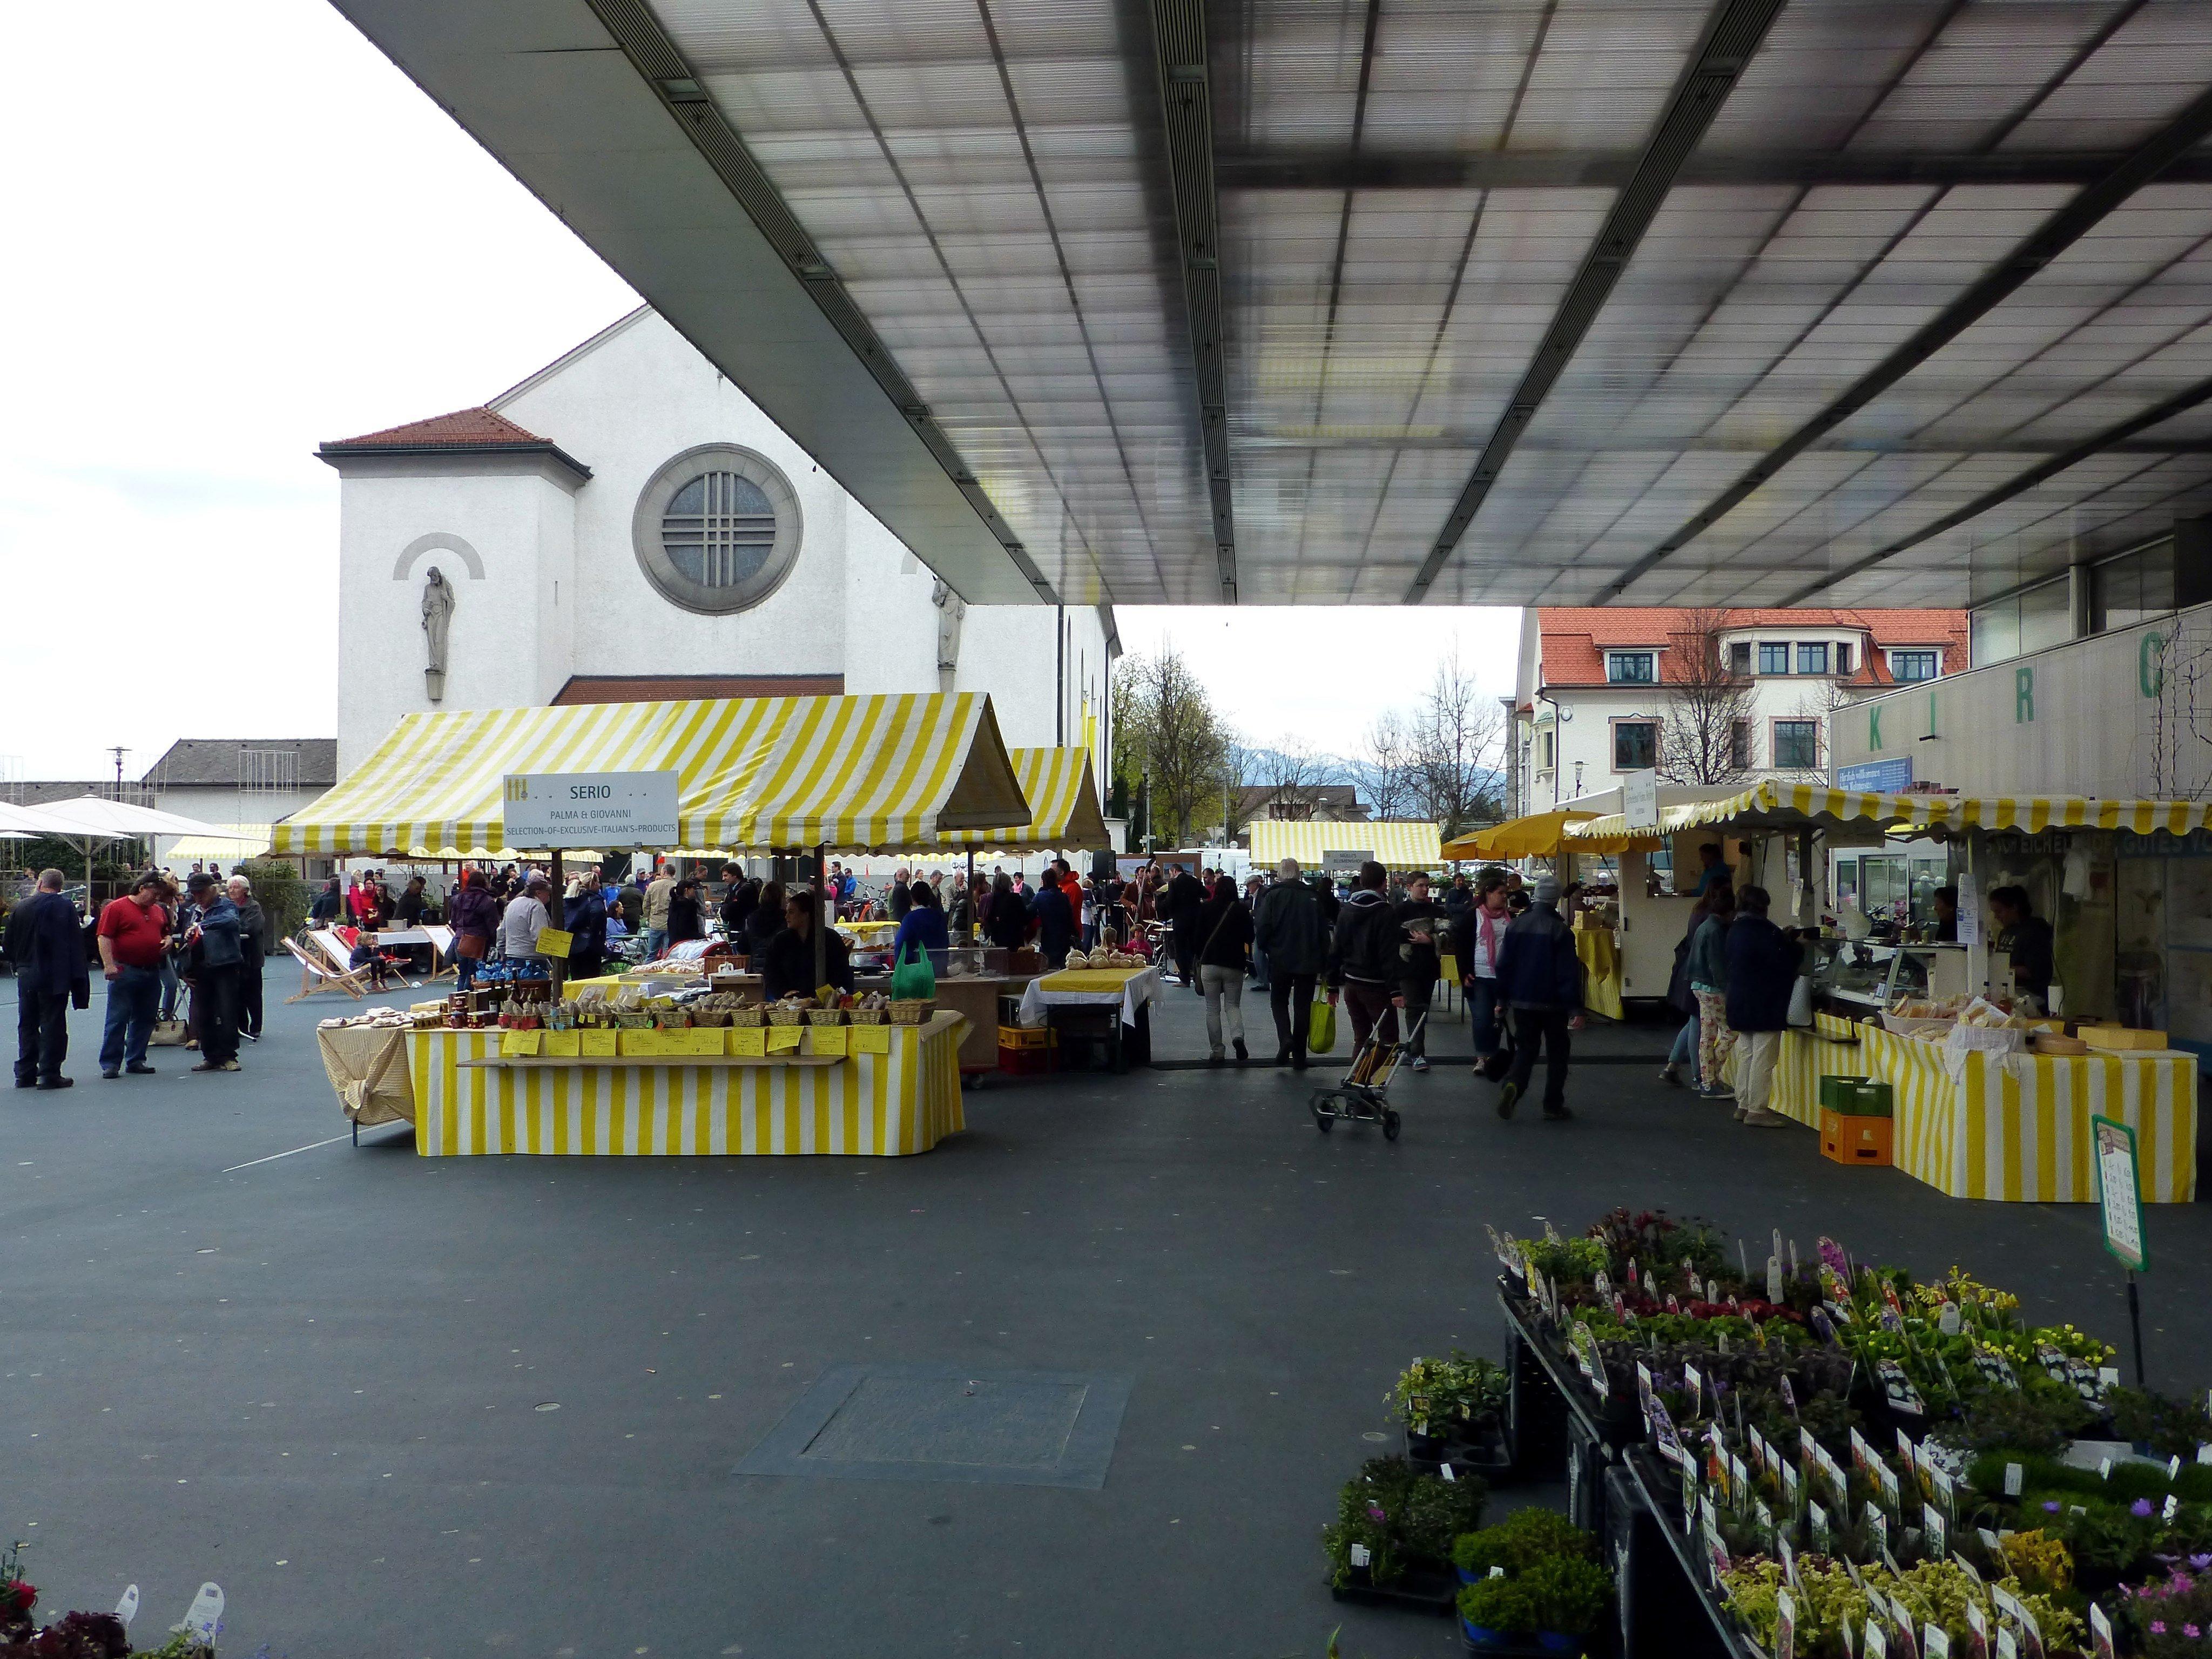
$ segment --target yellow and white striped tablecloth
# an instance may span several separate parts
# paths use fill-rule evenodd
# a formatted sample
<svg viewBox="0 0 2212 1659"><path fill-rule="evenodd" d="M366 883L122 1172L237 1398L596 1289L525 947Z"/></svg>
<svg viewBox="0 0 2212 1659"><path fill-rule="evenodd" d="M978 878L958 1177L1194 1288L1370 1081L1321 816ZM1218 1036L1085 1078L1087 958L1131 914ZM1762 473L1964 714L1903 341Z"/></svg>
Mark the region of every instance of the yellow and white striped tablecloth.
<svg viewBox="0 0 2212 1659"><path fill-rule="evenodd" d="M416 1114L416 1150L422 1157L514 1153L613 1156L830 1155L882 1156L920 1153L965 1127L957 1055L967 1022L957 1014L939 1013L925 1027L892 1027L889 1054L856 1054L835 1066L704 1066L683 1063L526 1067L460 1067L458 1061L496 1054L499 1031L428 1030L408 1034Z"/></svg>
<svg viewBox="0 0 2212 1659"><path fill-rule="evenodd" d="M2195 1198L2198 1061L2192 1054L2166 1051L2073 1056L1999 1055L1970 1050L1957 1079L1946 1067L1942 1045L1868 1027L1862 1042L1869 1073L1892 1084L1896 1115L1894 1157L1898 1168L1951 1196L2010 1201L2092 1203L2099 1199L2089 1117L2097 1114L2125 1123L2136 1131L2143 1202L2190 1202Z"/></svg>

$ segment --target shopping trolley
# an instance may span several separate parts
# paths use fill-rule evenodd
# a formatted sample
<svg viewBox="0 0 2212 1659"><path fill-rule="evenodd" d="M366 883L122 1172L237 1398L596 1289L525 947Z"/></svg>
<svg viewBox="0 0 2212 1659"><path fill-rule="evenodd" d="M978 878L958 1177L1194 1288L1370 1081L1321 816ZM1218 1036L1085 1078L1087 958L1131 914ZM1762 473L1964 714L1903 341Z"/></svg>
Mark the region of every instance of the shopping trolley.
<svg viewBox="0 0 2212 1659"><path fill-rule="evenodd" d="M1387 1104L1387 1087L1428 1017L1425 1012L1395 1042L1381 1040L1382 1021L1378 1021L1365 1041L1354 1052L1349 1066L1338 1085L1315 1090L1309 1105L1320 1133L1328 1133L1337 1121L1379 1124L1387 1140L1395 1141L1401 1131L1401 1115Z"/></svg>

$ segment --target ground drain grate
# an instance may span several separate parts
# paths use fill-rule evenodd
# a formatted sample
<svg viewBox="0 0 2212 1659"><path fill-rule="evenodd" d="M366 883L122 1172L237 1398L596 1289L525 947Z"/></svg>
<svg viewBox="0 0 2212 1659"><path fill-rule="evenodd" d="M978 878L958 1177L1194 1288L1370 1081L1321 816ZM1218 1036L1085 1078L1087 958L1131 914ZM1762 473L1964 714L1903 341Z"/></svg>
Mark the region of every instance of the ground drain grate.
<svg viewBox="0 0 2212 1659"><path fill-rule="evenodd" d="M925 1480L1030 1485L1096 1489L1103 1487L1131 1385L1127 1376L974 1370L933 1364L878 1364L834 1368L810 1389L733 1472L739 1474L881 1480Z"/></svg>

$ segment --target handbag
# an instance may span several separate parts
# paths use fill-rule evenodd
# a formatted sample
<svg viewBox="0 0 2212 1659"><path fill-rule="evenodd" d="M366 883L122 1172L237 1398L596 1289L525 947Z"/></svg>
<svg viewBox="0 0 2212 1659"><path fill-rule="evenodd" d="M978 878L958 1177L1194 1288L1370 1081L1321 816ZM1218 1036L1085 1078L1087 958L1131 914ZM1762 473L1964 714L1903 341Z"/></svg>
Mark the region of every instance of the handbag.
<svg viewBox="0 0 2212 1659"><path fill-rule="evenodd" d="M186 1022L178 1019L157 1020L154 1023L149 1040L149 1046L181 1046L185 1042L187 1036Z"/></svg>
<svg viewBox="0 0 2212 1659"><path fill-rule="evenodd" d="M488 954L489 940L483 936L473 933L464 933L456 937L453 955L459 958L481 959Z"/></svg>
<svg viewBox="0 0 2212 1659"><path fill-rule="evenodd" d="M1811 978L1801 975L1794 981L1786 1014L1786 1024L1791 1027L1810 1027L1814 1024Z"/></svg>
<svg viewBox="0 0 2212 1659"><path fill-rule="evenodd" d="M1310 1007L1307 1048L1310 1054L1326 1054L1333 1049L1336 1038L1336 1008L1328 1001L1316 1000Z"/></svg>

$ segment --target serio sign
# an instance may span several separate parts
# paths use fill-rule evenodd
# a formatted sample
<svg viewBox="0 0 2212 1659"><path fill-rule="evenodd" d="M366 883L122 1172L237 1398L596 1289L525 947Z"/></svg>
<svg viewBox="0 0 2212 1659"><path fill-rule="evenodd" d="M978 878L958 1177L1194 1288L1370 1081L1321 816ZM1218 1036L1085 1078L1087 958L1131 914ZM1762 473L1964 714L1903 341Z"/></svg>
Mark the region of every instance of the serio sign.
<svg viewBox="0 0 2212 1659"><path fill-rule="evenodd" d="M526 849L573 848L669 848L678 840L678 774L670 771L571 774L507 775L503 779L503 822L506 838L512 846Z"/></svg>

